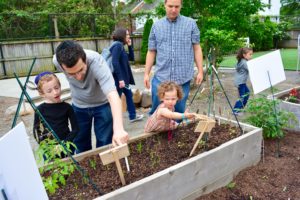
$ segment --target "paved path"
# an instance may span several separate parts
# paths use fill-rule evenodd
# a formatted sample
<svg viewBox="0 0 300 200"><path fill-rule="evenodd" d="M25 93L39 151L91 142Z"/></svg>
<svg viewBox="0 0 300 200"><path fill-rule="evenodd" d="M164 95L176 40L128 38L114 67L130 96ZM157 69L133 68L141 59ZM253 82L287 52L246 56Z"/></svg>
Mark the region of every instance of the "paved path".
<svg viewBox="0 0 300 200"><path fill-rule="evenodd" d="M147 119L147 110L141 108L136 111L144 114L145 116L144 120L134 123L130 123L128 119L127 112L123 113L124 124L125 128L131 136L135 136L143 133L145 123ZM19 98L21 91L15 79L7 79L5 80L0 80L0 96L8 97ZM237 97L236 90L233 85L233 70L220 70L220 76L223 85L225 89L229 94L231 101L234 102ZM280 90L287 89L292 87L300 85L300 76L298 72L290 71L285 72L287 79L274 87ZM37 145L35 141L32 136L32 127L33 115L29 115L24 117L23 118L27 121L26 126L27 130L30 137L30 141L34 149ZM143 82L143 70L134 70L134 77L137 85L132 87L142 90L144 89ZM195 100L196 107L191 110L195 111L200 108L200 113L202 113L201 111L207 111L207 100L205 95L201 95L202 100ZM68 88L68 83L65 78L63 74L59 73L58 76L62 84L62 88L64 89ZM31 97L34 97L38 96L37 92L28 90ZM10 118L7 122L7 126L11 125L12 121ZM4 119L4 113L0 113L0 117ZM23 83L25 82L25 78L20 78ZM34 77L30 77L30 80L34 80ZM191 95L193 95L195 91L191 91ZM1 133L0 136L6 133L5 132ZM6 130L10 130L8 126ZM265 92L269 94L269 91ZM218 104L220 102L215 102ZM214 82L217 83L217 80ZM223 104L227 104L226 102Z"/></svg>

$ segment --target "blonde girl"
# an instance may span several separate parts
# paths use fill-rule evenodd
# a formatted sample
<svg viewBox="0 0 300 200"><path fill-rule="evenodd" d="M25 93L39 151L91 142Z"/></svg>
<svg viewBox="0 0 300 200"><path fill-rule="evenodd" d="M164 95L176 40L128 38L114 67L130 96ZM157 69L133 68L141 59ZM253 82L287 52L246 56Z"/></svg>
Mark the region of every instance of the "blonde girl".
<svg viewBox="0 0 300 200"><path fill-rule="evenodd" d="M161 103L157 108L155 111L148 119L145 126L145 132L158 132L172 130L176 128L177 128L178 124L175 120L193 119L196 115L195 113L183 112L185 113L174 112L176 103L178 100L182 99L183 94L182 90L180 86L173 82L164 82L159 86L158 91L158 96L161 102Z"/></svg>

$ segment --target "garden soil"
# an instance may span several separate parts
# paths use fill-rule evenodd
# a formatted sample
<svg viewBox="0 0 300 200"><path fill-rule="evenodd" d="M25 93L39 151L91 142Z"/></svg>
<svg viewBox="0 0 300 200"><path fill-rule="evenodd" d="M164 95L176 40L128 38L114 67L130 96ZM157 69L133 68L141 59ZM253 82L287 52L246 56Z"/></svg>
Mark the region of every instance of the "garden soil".
<svg viewBox="0 0 300 200"><path fill-rule="evenodd" d="M276 141L265 140L265 148L264 155L260 163L243 171L238 174L231 184L199 199L292 199L300 199L300 133L287 133L285 138L280 143L280 148L281 156L276 158ZM200 113L214 113L230 119L235 119L232 114L224 92L218 80L214 79L214 83L215 93L213 102L208 100L209 88L208 80L203 83L201 88L202 93L198 93L193 102L189 107L189 110ZM14 115L5 114L7 108L18 103L18 99L14 98L4 97L0 95L0 137L10 130ZM237 90L233 84L233 70L224 70L219 73L219 78L232 106L238 97ZM298 86L300 85L300 76L298 72L286 71L286 80L274 87L274 92L276 92ZM33 138L32 131L33 115L26 115L18 118L18 122L23 121L26 127L33 149L36 149L37 145ZM124 113L124 121L126 129L130 134L130 130L135 129L143 134L143 129L146 119L137 123L130 124L126 113ZM197 89L195 86L191 91L189 100L192 100ZM148 109L139 108L138 112L143 113L147 116ZM271 94L270 89L261 93L267 95ZM238 120L243 121L243 116L239 116ZM254 94L249 97L254 99ZM202 91L203 86L205 91Z"/></svg>

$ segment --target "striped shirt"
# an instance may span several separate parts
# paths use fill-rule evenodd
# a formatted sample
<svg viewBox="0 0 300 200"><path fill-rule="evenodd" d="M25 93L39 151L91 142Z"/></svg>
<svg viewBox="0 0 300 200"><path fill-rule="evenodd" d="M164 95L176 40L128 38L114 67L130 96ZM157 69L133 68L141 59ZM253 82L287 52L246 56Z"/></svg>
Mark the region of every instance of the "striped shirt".
<svg viewBox="0 0 300 200"><path fill-rule="evenodd" d="M157 21L152 27L149 37L148 50L156 50L156 60L155 75L160 82L167 81L173 81L180 85L181 85L192 79L194 71L194 55L193 44L200 44L200 32L194 19L179 15L175 21L171 21L165 17Z"/></svg>

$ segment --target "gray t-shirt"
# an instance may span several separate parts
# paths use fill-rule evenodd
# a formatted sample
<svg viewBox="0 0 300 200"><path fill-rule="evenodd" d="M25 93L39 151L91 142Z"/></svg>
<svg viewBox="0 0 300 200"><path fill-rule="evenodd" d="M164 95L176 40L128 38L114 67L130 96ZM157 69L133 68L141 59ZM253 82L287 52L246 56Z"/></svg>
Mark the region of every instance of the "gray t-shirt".
<svg viewBox="0 0 300 200"><path fill-rule="evenodd" d="M63 69L61 65L57 62L56 55L53 56L53 62L57 69L58 70L64 73L69 83L71 91L72 103L76 106L80 108L96 107L104 104L108 102L107 95L112 91L116 90L114 80L110 70L106 62L100 54L94 51L90 50L84 50L86 55L87 72L84 81L79 81L74 78L66 73Z"/></svg>
<svg viewBox="0 0 300 200"><path fill-rule="evenodd" d="M240 59L242 60L238 63L237 63L236 67L236 71L234 77L234 84L237 88L240 84L245 84L247 81L249 75L247 63L247 60L243 59Z"/></svg>

